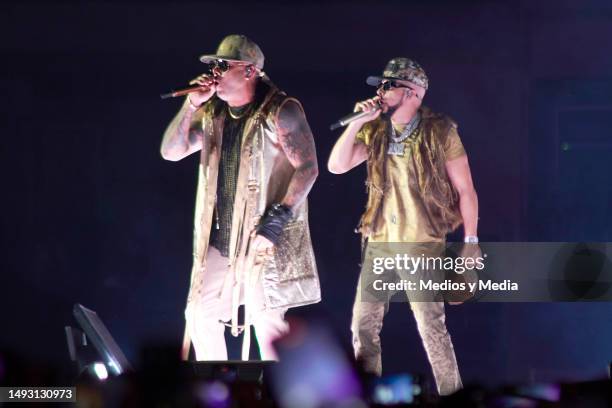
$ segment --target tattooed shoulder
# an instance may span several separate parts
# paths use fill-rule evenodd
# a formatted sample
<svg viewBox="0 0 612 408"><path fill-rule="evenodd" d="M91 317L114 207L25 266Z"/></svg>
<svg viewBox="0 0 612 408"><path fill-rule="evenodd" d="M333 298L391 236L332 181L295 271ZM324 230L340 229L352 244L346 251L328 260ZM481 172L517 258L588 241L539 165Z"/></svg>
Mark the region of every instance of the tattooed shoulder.
<svg viewBox="0 0 612 408"><path fill-rule="evenodd" d="M301 128L305 122L305 116L301 106L298 102L292 99L288 99L280 108L277 119L277 123L279 130L282 134L290 133Z"/></svg>
<svg viewBox="0 0 612 408"><path fill-rule="evenodd" d="M305 115L300 104L294 100L289 100L282 105L277 118L277 122L279 130L279 138L282 146L290 161L294 164L301 164L308 162L316 161L315 155L316 155L312 133L306 120Z"/></svg>

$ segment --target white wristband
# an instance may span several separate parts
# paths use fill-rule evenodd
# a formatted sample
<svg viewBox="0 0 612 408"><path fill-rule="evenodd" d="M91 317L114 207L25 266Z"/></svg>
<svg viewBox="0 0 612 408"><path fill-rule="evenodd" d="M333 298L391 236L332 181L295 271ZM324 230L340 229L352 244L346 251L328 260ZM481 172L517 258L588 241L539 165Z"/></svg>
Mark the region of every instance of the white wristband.
<svg viewBox="0 0 612 408"><path fill-rule="evenodd" d="M464 241L464 243L478 243L479 241L478 237L476 236L465 236Z"/></svg>

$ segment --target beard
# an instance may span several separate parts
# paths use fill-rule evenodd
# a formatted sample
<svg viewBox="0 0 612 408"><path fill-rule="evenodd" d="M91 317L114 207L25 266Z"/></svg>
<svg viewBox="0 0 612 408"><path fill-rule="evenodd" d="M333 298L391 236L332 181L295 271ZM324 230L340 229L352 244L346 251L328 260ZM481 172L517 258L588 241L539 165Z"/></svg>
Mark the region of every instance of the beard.
<svg viewBox="0 0 612 408"><path fill-rule="evenodd" d="M406 94L404 93L399 100L397 100L395 104L392 106L386 103L384 103L384 99L383 98L384 107L382 112L381 115L389 118L401 107L402 107L406 100Z"/></svg>
<svg viewBox="0 0 612 408"><path fill-rule="evenodd" d="M399 103L394 106L385 105L385 107L382 112L381 115L389 118L395 113L400 106L401 104L400 105Z"/></svg>

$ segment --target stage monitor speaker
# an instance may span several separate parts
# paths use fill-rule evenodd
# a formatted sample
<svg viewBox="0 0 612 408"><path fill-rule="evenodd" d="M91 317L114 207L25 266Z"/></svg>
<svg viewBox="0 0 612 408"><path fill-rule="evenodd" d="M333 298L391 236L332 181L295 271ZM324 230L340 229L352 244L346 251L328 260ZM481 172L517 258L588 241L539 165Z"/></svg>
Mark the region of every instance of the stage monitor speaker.
<svg viewBox="0 0 612 408"><path fill-rule="evenodd" d="M110 372L115 375L119 375L126 371L132 371L132 367L104 324L94 311L90 310L79 304L75 304L73 310L73 314L86 336L95 348ZM82 337L81 333L71 328L66 330L69 350L72 360L78 350L75 346ZM84 339L82 346L87 346L86 339Z"/></svg>

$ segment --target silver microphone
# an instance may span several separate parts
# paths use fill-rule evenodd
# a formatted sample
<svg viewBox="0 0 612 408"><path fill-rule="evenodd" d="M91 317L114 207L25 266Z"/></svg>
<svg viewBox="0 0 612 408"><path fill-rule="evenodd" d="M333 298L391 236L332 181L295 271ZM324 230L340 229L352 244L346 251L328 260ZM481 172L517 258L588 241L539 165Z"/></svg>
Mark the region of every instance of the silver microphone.
<svg viewBox="0 0 612 408"><path fill-rule="evenodd" d="M382 100L379 95L371 99L371 101L374 101L377 105L374 110L366 111L357 111L343 117L336 122L330 125L330 130L334 130L338 128L346 126L352 122L356 120L364 117L370 114L381 110L383 106Z"/></svg>
<svg viewBox="0 0 612 408"><path fill-rule="evenodd" d="M356 120L366 116L382 108L378 108L373 111L362 111L354 112L350 114L343 117L336 122L330 125L330 130L334 130L338 128L346 126L352 122Z"/></svg>

